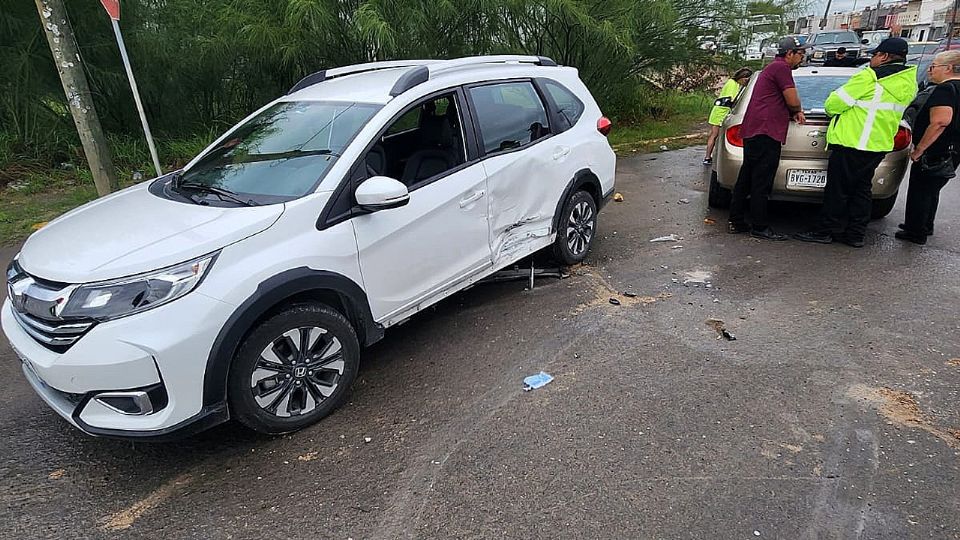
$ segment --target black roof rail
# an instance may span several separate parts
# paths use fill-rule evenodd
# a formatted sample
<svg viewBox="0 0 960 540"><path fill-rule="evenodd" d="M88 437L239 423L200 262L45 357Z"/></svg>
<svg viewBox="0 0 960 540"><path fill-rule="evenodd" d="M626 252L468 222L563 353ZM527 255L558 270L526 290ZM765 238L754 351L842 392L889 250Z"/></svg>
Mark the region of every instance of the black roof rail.
<svg viewBox="0 0 960 540"><path fill-rule="evenodd" d="M418 85L428 81L430 74L428 66L419 66L404 73L397 81L391 89L389 95L395 97Z"/></svg>
<svg viewBox="0 0 960 540"><path fill-rule="evenodd" d="M326 70L321 70L305 77L293 86L287 93L288 95L292 93L312 85L320 83L326 80Z"/></svg>

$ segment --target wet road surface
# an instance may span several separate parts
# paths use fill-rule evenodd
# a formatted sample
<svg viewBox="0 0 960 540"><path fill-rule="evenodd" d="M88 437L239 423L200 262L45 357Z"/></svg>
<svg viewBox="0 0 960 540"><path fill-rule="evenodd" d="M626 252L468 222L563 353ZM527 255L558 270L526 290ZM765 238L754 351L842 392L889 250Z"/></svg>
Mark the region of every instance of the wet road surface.
<svg viewBox="0 0 960 540"><path fill-rule="evenodd" d="M954 181L943 193L936 236L922 249L892 238L903 212L904 189L891 217L871 223L866 249L798 243L770 243L724 233L725 212L708 210L700 148L620 159L618 186L626 201L610 204L601 215L598 244L586 263L565 280L540 279L532 292L521 282L479 286L453 297L397 329L367 353L350 402L324 422L295 435L272 439L250 435L231 423L177 444L145 444L90 438L69 426L32 394L5 339L0 345L0 538L31 538L739 538L960 538L960 183ZM813 206L775 204L775 227L797 232L816 215ZM557 378L541 390L522 392L521 379L543 369ZM689 272L709 273L711 287L682 284ZM721 319L737 341L718 340L711 319ZM649 243L651 238L678 233L681 242ZM4 262L14 253L0 249Z"/></svg>

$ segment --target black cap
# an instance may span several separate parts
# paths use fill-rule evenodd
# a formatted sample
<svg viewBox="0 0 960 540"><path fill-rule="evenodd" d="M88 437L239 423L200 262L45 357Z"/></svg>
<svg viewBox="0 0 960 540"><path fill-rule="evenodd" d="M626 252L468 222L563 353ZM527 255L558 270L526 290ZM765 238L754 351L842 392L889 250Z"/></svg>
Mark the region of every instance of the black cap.
<svg viewBox="0 0 960 540"><path fill-rule="evenodd" d="M902 38L898 37L891 37L883 40L875 49L868 51L871 54L882 53L897 54L895 55L906 56L908 53L908 42Z"/></svg>
<svg viewBox="0 0 960 540"><path fill-rule="evenodd" d="M836 53L841 54L846 54L847 51L845 47L839 47L836 52Z"/></svg>
<svg viewBox="0 0 960 540"><path fill-rule="evenodd" d="M778 53L783 55L792 50L804 50L809 46L801 44L797 38L788 36L780 39L778 43Z"/></svg>

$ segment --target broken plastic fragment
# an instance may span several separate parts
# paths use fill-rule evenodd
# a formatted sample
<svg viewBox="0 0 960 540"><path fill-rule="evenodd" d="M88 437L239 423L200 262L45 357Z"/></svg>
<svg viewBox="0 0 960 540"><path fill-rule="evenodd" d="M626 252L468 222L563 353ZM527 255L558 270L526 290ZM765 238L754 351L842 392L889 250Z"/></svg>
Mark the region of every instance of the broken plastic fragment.
<svg viewBox="0 0 960 540"><path fill-rule="evenodd" d="M678 202L680 204L689 204L690 202L690 200L685 198L681 198Z"/></svg>
<svg viewBox="0 0 960 540"><path fill-rule="evenodd" d="M716 224L716 220L708 217L709 218L705 218L703 221L705 224L712 225Z"/></svg>
<svg viewBox="0 0 960 540"><path fill-rule="evenodd" d="M717 339L724 339L728 341L735 341L736 337L725 328L725 324L722 320L716 319L707 319L706 324L714 329L718 333Z"/></svg>
<svg viewBox="0 0 960 540"><path fill-rule="evenodd" d="M629 291L627 291L623 293L624 296L629 298L633 298L637 297L637 294L633 292Z"/></svg>
<svg viewBox="0 0 960 540"><path fill-rule="evenodd" d="M676 234L670 234L670 235L658 237L650 240L651 243L660 242L676 242L681 240L682 238Z"/></svg>
<svg viewBox="0 0 960 540"><path fill-rule="evenodd" d="M712 273L705 271L699 270L685 273L683 281L683 286L688 286L692 285L696 287L700 285L710 286L712 281Z"/></svg>
<svg viewBox="0 0 960 540"><path fill-rule="evenodd" d="M616 298L612 298L612 296L609 300L609 303L613 305L617 306L621 305L621 302Z"/></svg>
<svg viewBox="0 0 960 540"><path fill-rule="evenodd" d="M622 194L618 192L614 194L613 199L616 202L623 202L624 198Z"/></svg>
<svg viewBox="0 0 960 540"><path fill-rule="evenodd" d="M523 379L524 387L524 391L527 391L540 388L551 382L554 377L542 371L538 374L529 376Z"/></svg>

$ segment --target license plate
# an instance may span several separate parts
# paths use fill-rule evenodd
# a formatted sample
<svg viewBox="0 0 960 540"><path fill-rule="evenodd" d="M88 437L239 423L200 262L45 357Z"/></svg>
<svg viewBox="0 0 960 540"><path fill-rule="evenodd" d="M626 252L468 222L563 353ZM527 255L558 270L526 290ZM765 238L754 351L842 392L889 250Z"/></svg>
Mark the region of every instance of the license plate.
<svg viewBox="0 0 960 540"><path fill-rule="evenodd" d="M786 188L796 188L805 189L816 188L820 189L824 188L827 182L827 171L814 169L798 169L794 170L788 170Z"/></svg>

